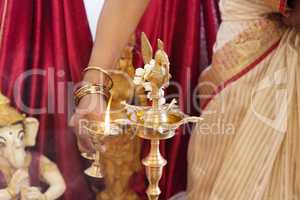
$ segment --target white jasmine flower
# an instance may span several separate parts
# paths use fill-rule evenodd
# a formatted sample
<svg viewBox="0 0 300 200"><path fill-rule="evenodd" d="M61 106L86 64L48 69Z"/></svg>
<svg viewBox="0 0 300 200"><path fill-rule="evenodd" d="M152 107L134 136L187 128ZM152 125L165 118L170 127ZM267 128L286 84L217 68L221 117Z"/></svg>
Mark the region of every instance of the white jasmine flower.
<svg viewBox="0 0 300 200"><path fill-rule="evenodd" d="M159 92L159 96L163 96L162 97L165 95L165 91L162 89L160 89Z"/></svg>
<svg viewBox="0 0 300 200"><path fill-rule="evenodd" d="M155 67L149 64L146 64L144 67L145 73L150 73L153 69Z"/></svg>
<svg viewBox="0 0 300 200"><path fill-rule="evenodd" d="M147 98L151 100L152 100L152 93L150 92L147 93Z"/></svg>
<svg viewBox="0 0 300 200"><path fill-rule="evenodd" d="M159 105L164 105L166 103L166 99L164 98L160 98L159 101Z"/></svg>
<svg viewBox="0 0 300 200"><path fill-rule="evenodd" d="M144 76L145 72L145 69L141 68L137 68L135 72L135 75L140 77Z"/></svg>
<svg viewBox="0 0 300 200"><path fill-rule="evenodd" d="M134 77L133 82L135 85L140 85L144 82L142 78L143 77Z"/></svg>
<svg viewBox="0 0 300 200"><path fill-rule="evenodd" d="M146 91L150 91L151 93L152 89L152 86L150 82L145 82L144 81L143 86L145 90Z"/></svg>
<svg viewBox="0 0 300 200"><path fill-rule="evenodd" d="M151 59L150 64L150 65L154 66L156 63L157 62L153 59Z"/></svg>

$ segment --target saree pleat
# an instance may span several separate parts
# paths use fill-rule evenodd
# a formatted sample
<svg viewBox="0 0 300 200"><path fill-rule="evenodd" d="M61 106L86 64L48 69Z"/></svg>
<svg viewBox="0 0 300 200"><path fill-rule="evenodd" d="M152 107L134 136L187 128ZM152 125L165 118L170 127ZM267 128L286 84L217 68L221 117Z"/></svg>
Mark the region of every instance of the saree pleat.
<svg viewBox="0 0 300 200"><path fill-rule="evenodd" d="M300 62L300 35L297 30L285 27L276 19L270 19L265 16L277 7L279 12L283 5L270 7L262 1L240 0L225 0L220 2L222 10L227 19L237 19L234 21L226 20L221 27L216 45L214 61L211 67L203 73L201 79L204 83L200 90L204 96L200 98L206 103L201 105L204 109L202 116L204 120L195 127L191 140L189 150L189 175L187 199L192 200L281 200L300 200L300 185L299 178L300 166L298 157L300 152L299 128L300 74L299 70ZM244 21L248 16L240 17L243 11L252 11L257 9L257 11L249 17L254 20ZM227 13L236 9L236 13ZM255 31L260 25L259 31ZM225 34L231 31L234 33Z"/></svg>

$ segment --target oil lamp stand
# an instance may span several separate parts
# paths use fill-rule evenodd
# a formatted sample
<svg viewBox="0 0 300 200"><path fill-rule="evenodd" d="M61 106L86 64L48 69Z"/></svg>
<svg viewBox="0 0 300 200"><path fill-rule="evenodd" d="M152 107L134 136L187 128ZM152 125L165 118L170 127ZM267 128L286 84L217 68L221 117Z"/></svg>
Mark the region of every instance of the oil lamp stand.
<svg viewBox="0 0 300 200"><path fill-rule="evenodd" d="M115 123L122 125L130 125L135 129L138 136L143 139L149 140L151 145L150 152L146 158L141 161L146 166L146 173L149 183L147 193L149 200L158 200L161 193L159 186L159 182L162 176L164 166L166 166L167 162L161 155L159 146L161 140L165 140L174 137L176 130L182 125L190 122L195 123L199 122L202 118L188 116L181 112L175 104L175 99L169 104L165 104L166 101L164 97L164 89L168 87L171 76L169 72L170 63L167 54L165 53L162 41L158 40L158 49L153 57L153 51L149 41L143 32L141 40L142 42L142 53L145 65L144 68L137 68L135 75L134 82L136 85L144 87L145 91L148 92L147 96L152 105L150 106L137 106L129 105L124 102L123 104L128 114L128 119L123 119L115 120Z"/></svg>
<svg viewBox="0 0 300 200"><path fill-rule="evenodd" d="M150 200L156 200L160 197L161 191L159 187L159 182L162 176L164 166L168 163L167 162L162 156L159 149L160 141L161 140L151 140L151 147L149 155L142 161L143 165L145 165L146 169L146 174L149 182L149 186L147 190L147 195Z"/></svg>

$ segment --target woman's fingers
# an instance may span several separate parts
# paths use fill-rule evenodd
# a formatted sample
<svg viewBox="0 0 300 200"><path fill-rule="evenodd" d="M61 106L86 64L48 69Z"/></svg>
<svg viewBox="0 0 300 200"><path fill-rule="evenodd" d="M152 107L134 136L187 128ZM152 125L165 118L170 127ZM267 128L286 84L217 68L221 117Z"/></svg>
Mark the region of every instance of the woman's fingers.
<svg viewBox="0 0 300 200"><path fill-rule="evenodd" d="M77 137L78 149L79 147L80 152L83 152L88 153L93 151L93 147L92 140L87 131L85 127L86 127L88 123L88 119L85 119L83 115L76 113L72 116L71 124L72 123L71 125L75 132Z"/></svg>
<svg viewBox="0 0 300 200"><path fill-rule="evenodd" d="M92 149L94 148L91 136L89 135L88 128L89 127L91 123L99 123L103 118L103 114L105 113L106 107L106 103L104 98L100 95L96 94L91 94L93 95L88 95L83 98L82 99L79 104L74 115L72 117L69 123L70 125L74 130L77 136L78 140L78 146L80 151L83 152L87 153L91 153L95 150Z"/></svg>
<svg viewBox="0 0 300 200"><path fill-rule="evenodd" d="M69 122L69 125L74 128L76 128L84 117L85 116L90 115L88 114L93 113L100 116L99 118L98 116L99 121L101 119L101 115L104 111L105 113L106 106L106 102L104 98L101 95L97 94L91 94L84 97L83 97L78 105L74 114L71 118Z"/></svg>

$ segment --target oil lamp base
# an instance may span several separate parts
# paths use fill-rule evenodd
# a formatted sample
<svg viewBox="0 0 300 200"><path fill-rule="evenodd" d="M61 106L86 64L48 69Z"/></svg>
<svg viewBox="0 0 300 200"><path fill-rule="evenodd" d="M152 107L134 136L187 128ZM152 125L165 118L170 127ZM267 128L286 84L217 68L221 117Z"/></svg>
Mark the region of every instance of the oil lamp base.
<svg viewBox="0 0 300 200"><path fill-rule="evenodd" d="M92 167L90 167L84 171L85 174L91 177L98 178L104 178L103 172L100 165L95 163L94 163L90 166Z"/></svg>
<svg viewBox="0 0 300 200"><path fill-rule="evenodd" d="M92 153L82 153L81 156L86 159L89 160L95 160L96 155Z"/></svg>
<svg viewBox="0 0 300 200"><path fill-rule="evenodd" d="M149 155L142 161L143 165L145 166L147 178L149 182L149 187L148 185L147 193L146 191L149 200L158 200L159 197L161 193L161 191L159 187L159 182L161 178L163 173L163 169L167 162L162 156L160 153L159 148L160 141L158 140L151 140L151 147Z"/></svg>
<svg viewBox="0 0 300 200"><path fill-rule="evenodd" d="M159 199L159 195L147 195L149 200L158 200Z"/></svg>

